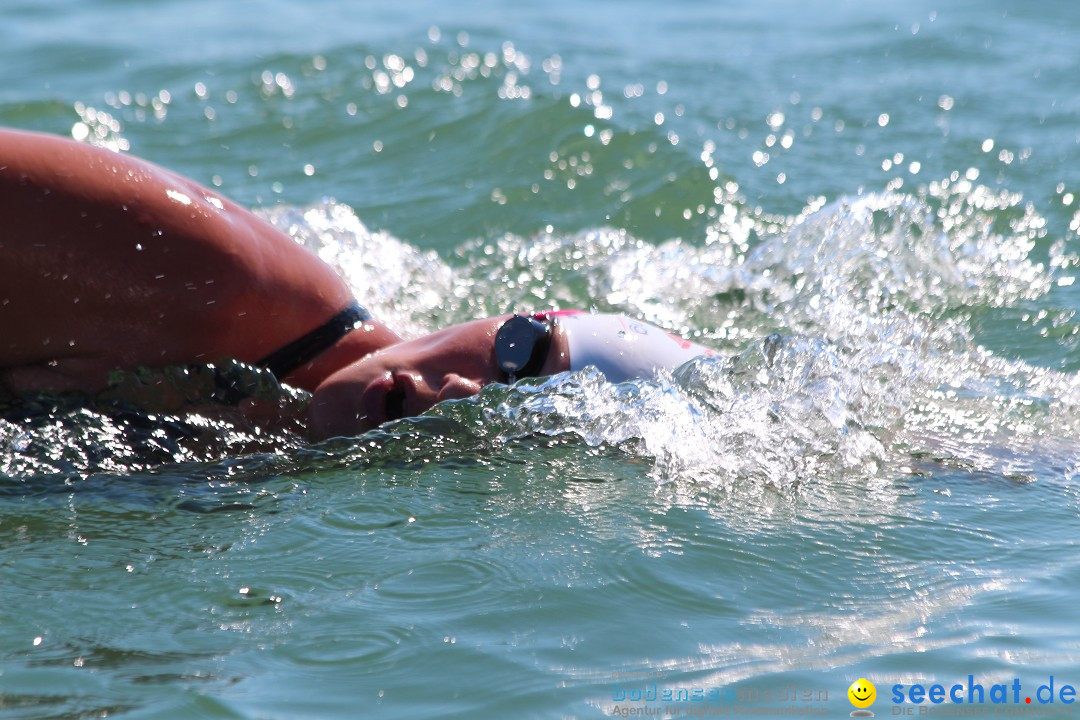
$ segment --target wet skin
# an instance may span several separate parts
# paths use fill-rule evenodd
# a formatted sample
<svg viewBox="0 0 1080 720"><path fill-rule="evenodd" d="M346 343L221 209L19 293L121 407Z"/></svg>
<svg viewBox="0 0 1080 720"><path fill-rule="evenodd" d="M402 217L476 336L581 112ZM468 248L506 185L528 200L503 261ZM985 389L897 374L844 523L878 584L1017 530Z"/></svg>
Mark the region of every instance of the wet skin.
<svg viewBox="0 0 1080 720"><path fill-rule="evenodd" d="M394 419L419 415L439 402L473 396L489 383L506 381L497 368L493 340L499 328L511 315L503 315L460 324L419 338L382 349L340 370L325 380L315 392L309 411L309 430L317 437L353 435ZM568 343L562 328L555 323L547 357L540 371L541 377L569 370Z"/></svg>

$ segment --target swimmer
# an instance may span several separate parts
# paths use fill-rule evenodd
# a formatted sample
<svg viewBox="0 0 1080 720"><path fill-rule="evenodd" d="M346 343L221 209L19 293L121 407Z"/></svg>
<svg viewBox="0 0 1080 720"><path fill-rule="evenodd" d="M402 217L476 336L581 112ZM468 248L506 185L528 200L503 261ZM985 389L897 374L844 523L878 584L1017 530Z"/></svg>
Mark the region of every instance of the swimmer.
<svg viewBox="0 0 1080 720"><path fill-rule="evenodd" d="M406 342L366 311L333 270L278 229L216 192L147 161L53 136L0 128L0 213L6 227L0 237L3 277L0 286L0 398L36 392L95 391L106 387L111 370L213 362L226 357L267 368L282 382L313 392L308 425L314 438L355 434L391 420L420 414L440 401L474 396L487 384L596 366L613 382L647 375L712 351L627 317L563 311L475 320Z"/></svg>

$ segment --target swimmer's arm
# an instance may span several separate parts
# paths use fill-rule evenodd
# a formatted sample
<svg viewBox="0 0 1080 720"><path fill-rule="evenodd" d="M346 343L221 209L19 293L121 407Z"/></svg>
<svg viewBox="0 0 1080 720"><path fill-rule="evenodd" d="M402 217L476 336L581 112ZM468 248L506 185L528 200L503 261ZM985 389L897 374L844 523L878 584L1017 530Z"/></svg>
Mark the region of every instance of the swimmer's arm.
<svg viewBox="0 0 1080 720"><path fill-rule="evenodd" d="M49 389L102 383L102 368L214 361L223 355L251 363L317 326L352 302L351 292L336 273L282 232L240 206L186 178L139 159L52 136L0 129L0 213L8 227L0 241L7 265L0 303L0 325L7 341L0 346L0 368L7 368L9 387ZM309 390L339 367L398 339L376 321L286 379Z"/></svg>

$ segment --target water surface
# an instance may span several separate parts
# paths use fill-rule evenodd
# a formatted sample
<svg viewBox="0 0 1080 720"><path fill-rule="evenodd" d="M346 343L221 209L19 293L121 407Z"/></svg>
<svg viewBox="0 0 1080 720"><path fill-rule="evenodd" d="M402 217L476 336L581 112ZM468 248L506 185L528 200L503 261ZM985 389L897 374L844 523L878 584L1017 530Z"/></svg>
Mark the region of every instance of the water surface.
<svg viewBox="0 0 1080 720"><path fill-rule="evenodd" d="M623 706L619 692L813 690L829 715L850 712L845 689L860 676L878 684L877 713L891 713L890 686L918 682L1077 682L1077 431L1080 424L1075 273L1080 245L1077 13L1071 3L725 3L557 2L523 8L479 0L394 6L329 2L11 2L4 8L0 123L64 134L140 155L220 189L310 247L345 276L363 303L408 334L512 308L578 307L638 315L721 351L655 380L612 386L590 371L502 387L357 437L310 445L295 429L259 430L199 411L143 412L45 398L0 417L0 715L7 717L602 717ZM681 715L725 706L681 701Z"/></svg>

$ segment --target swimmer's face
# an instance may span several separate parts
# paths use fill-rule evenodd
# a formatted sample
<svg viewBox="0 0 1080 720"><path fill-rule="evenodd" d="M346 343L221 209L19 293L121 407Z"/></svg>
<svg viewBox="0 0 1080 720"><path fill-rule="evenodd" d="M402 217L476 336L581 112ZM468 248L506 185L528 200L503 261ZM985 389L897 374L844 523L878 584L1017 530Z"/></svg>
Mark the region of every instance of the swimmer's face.
<svg viewBox="0 0 1080 720"><path fill-rule="evenodd" d="M505 315L456 325L416 339L395 344L371 354L331 375L316 390L309 410L311 431L317 438L357 434L394 419L419 415L441 401L475 396L486 384L503 381L496 363L494 341L499 327L512 316ZM566 337L560 327L555 324L550 348L539 375L550 375L570 369Z"/></svg>

